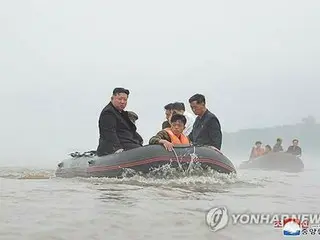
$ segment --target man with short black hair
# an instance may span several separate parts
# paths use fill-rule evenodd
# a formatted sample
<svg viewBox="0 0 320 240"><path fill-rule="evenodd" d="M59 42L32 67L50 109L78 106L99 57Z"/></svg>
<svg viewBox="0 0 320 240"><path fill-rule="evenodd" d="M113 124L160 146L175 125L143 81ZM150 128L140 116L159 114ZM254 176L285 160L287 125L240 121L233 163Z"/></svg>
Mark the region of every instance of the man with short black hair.
<svg viewBox="0 0 320 240"><path fill-rule="evenodd" d="M192 131L193 125L195 121L195 116L190 113L186 111L185 110L185 106L183 102L174 102L172 106L172 111L175 112L176 112L185 116L187 121L186 124L185 128L183 132L187 137L191 132Z"/></svg>
<svg viewBox="0 0 320 240"><path fill-rule="evenodd" d="M183 134L183 131L185 127L186 121L187 121L185 116L181 114L175 113L174 113L171 118L171 126L160 131L148 141L150 145L155 144L162 144L168 151L172 151L173 147L176 145L189 145L190 143L188 137Z"/></svg>
<svg viewBox="0 0 320 240"><path fill-rule="evenodd" d="M293 155L301 157L302 153L302 150L298 145L299 142L298 139L293 139L292 144L293 145L289 146L286 152L289 153L293 154Z"/></svg>
<svg viewBox="0 0 320 240"><path fill-rule="evenodd" d="M169 119L172 113L172 109L173 103L170 103L164 106L165 111L166 121L165 120L162 124L162 129L164 129L170 127Z"/></svg>
<svg viewBox="0 0 320 240"><path fill-rule="evenodd" d="M142 146L143 140L141 136L137 133L135 124L133 124L128 115L128 112L124 110L127 104L129 94L129 90L122 88L115 88L112 95L111 100L109 103L102 111L99 118L99 132L100 136L99 141L99 145L97 149L97 155L100 156L109 154L122 152L122 151L140 147Z"/></svg>
<svg viewBox="0 0 320 240"><path fill-rule="evenodd" d="M220 150L222 143L222 135L220 123L217 117L206 108L206 101L204 95L200 94L194 94L189 100L190 106L192 110L197 117L193 126L192 132L189 135L189 139L192 141L193 145L208 146L212 146Z"/></svg>

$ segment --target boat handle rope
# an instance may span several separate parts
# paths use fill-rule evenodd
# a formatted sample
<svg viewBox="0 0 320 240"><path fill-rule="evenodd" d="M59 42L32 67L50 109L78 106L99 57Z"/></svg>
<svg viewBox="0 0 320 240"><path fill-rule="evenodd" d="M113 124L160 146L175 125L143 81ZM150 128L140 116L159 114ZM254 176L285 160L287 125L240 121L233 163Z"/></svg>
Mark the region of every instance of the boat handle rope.
<svg viewBox="0 0 320 240"><path fill-rule="evenodd" d="M180 162L177 154L174 148L173 147L173 151L177 161L179 168L183 171L184 171Z"/></svg>
<svg viewBox="0 0 320 240"><path fill-rule="evenodd" d="M194 149L193 153L190 154L191 161L190 162L188 167L186 171L188 172L188 170L189 172L194 162L194 160L198 158L197 154L196 153L196 149L194 145L193 147L193 151Z"/></svg>
<svg viewBox="0 0 320 240"><path fill-rule="evenodd" d="M183 172L188 172L190 169L194 161L194 159L196 159L199 157L196 154L196 148L197 147L193 146L193 153L190 154L191 160L186 171L184 171L184 170L179 160L179 158L174 148L173 147L173 151L177 161L179 167Z"/></svg>

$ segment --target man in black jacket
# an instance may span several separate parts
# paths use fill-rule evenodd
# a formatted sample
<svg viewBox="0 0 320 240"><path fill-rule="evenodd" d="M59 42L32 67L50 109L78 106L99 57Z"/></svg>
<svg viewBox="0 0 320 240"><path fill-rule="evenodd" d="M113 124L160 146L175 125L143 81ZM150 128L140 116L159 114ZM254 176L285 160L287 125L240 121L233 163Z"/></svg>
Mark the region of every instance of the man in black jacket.
<svg viewBox="0 0 320 240"><path fill-rule="evenodd" d="M141 147L143 143L142 137L137 133L135 124L133 124L128 115L128 112L124 110L127 104L127 100L129 95L129 90L122 88L114 88L110 103L102 110L99 119L99 130L100 136L99 141L99 145L97 149L97 155L100 156L114 153L118 153L127 150L135 148Z"/></svg>
<svg viewBox="0 0 320 240"><path fill-rule="evenodd" d="M193 145L212 146L220 150L222 143L222 135L220 123L217 117L206 108L206 104L205 97L201 94L194 94L189 100L190 106L192 110L197 117L194 123L192 132L189 134L189 138Z"/></svg>
<svg viewBox="0 0 320 240"><path fill-rule="evenodd" d="M288 153L290 153L296 156L299 156L299 158L302 154L302 150L298 145L299 142L298 139L294 139L292 142L292 145L288 147L287 152Z"/></svg>

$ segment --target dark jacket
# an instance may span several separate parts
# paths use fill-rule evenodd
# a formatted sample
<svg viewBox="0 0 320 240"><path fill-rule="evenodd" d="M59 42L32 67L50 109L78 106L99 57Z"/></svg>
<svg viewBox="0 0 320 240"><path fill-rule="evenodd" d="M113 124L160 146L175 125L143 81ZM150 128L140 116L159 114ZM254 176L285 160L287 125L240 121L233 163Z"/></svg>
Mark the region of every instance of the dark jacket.
<svg viewBox="0 0 320 240"><path fill-rule="evenodd" d="M171 142L171 140L169 134L166 132L168 131L162 130L160 131L154 136L149 140L149 143L150 145L159 144L159 141L163 139L163 140L167 140L167 141Z"/></svg>
<svg viewBox="0 0 320 240"><path fill-rule="evenodd" d="M128 116L128 112L126 111L119 112L116 108L114 108L111 102L102 110L99 119L99 132L100 136L99 141L99 145L97 149L97 153L99 156L113 153L119 149L129 150L135 148L142 146L143 142L142 138L136 131L136 127L130 120Z"/></svg>
<svg viewBox="0 0 320 240"><path fill-rule="evenodd" d="M198 116L195 121L194 123L192 132L189 134L189 138L193 145L200 145L213 146L220 150L221 149L222 141L222 135L220 123L217 117L212 113L208 110L207 110L201 118Z"/></svg>
<svg viewBox="0 0 320 240"><path fill-rule="evenodd" d="M287 153L290 153L296 156L301 155L302 155L302 151L300 147L298 146L293 147L295 146L289 146L288 150L287 148Z"/></svg>
<svg viewBox="0 0 320 240"><path fill-rule="evenodd" d="M283 148L281 144L276 143L273 148L273 152L282 152L283 150Z"/></svg>

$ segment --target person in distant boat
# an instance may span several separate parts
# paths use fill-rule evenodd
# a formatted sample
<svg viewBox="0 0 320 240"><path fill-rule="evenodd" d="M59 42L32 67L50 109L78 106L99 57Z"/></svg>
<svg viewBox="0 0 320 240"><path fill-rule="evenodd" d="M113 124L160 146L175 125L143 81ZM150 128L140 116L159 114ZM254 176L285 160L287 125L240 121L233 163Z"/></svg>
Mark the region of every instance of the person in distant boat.
<svg viewBox="0 0 320 240"><path fill-rule="evenodd" d="M285 152L292 154L296 156L301 156L302 154L302 150L298 145L299 142L298 139L294 139L292 142L292 145L288 147L287 151Z"/></svg>
<svg viewBox="0 0 320 240"><path fill-rule="evenodd" d="M263 155L264 155L265 152L263 147L262 146L262 142L260 141L256 141L255 144L256 145L252 148L250 156L250 159L254 159Z"/></svg>
<svg viewBox="0 0 320 240"><path fill-rule="evenodd" d="M283 152L284 151L282 145L282 139L281 138L277 138L276 143L273 148L273 152Z"/></svg>
<svg viewBox="0 0 320 240"><path fill-rule="evenodd" d="M272 149L270 145L266 145L265 147L264 154L268 154L268 153L272 152Z"/></svg>
<svg viewBox="0 0 320 240"><path fill-rule="evenodd" d="M211 112L206 108L206 103L205 96L201 94L196 94L189 98L190 107L195 115L197 115L196 119L194 123L193 128L190 134L189 133L189 138L193 145L204 146L211 146L219 150L221 149L222 141L222 133L220 123L217 117Z"/></svg>
<svg viewBox="0 0 320 240"><path fill-rule="evenodd" d="M183 134L183 130L185 129L186 121L187 121L185 116L181 114L174 113L171 118L170 121L171 125L170 128L166 128L160 131L148 141L150 145L161 144L165 147L166 150L171 151L172 151L174 146L177 145L189 145L190 143L188 137Z"/></svg>
<svg viewBox="0 0 320 240"><path fill-rule="evenodd" d="M195 121L195 116L192 114L186 111L185 112L185 107L184 103L180 102L174 102L172 105L172 111L185 116L187 121L186 124L185 128L183 132L183 134L187 136L191 133L193 126L193 125Z"/></svg>
<svg viewBox="0 0 320 240"><path fill-rule="evenodd" d="M124 110L127 104L129 94L129 90L122 88L115 88L112 95L111 100L109 103L102 111L99 118L99 144L97 150L97 155L101 156L114 153L118 153L127 150L135 148L141 147L143 143L143 138L136 132L137 128L136 127L129 118L128 112Z"/></svg>
<svg viewBox="0 0 320 240"><path fill-rule="evenodd" d="M174 104L170 103L164 106L165 111L166 121L165 120L162 124L162 129L169 128L170 128L170 124L169 121L170 117L172 114L172 105Z"/></svg>

